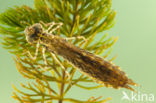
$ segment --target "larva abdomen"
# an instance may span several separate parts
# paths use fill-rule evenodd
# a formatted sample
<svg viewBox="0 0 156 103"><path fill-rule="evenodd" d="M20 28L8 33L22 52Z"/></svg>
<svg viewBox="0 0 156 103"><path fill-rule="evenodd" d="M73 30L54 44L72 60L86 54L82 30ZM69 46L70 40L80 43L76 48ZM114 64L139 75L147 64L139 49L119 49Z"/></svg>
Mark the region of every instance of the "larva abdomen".
<svg viewBox="0 0 156 103"><path fill-rule="evenodd" d="M53 52L61 56L65 59L71 63L81 71L86 74L93 79L98 82L105 85L105 86L110 87L108 86L115 88L121 88L119 87L127 88L133 90L132 88L127 85L137 85L130 79L128 79L128 78L123 71L120 70L118 66L116 66L109 62L104 60L104 59L89 52L85 50L75 46L72 44L68 42L64 39L54 35L52 39L48 38L42 38L42 44L46 46L47 47L49 51ZM44 42L45 40L46 42L46 43Z"/></svg>

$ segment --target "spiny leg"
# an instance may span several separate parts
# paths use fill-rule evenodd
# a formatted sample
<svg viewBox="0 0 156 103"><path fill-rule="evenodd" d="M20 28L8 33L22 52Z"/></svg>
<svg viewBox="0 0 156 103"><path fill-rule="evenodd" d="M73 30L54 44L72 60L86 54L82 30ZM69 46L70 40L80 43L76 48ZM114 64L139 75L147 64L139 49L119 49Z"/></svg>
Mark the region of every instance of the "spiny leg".
<svg viewBox="0 0 156 103"><path fill-rule="evenodd" d="M45 23L42 21L38 22L41 24L45 27L49 27L49 26L54 24L54 22L46 23Z"/></svg>
<svg viewBox="0 0 156 103"><path fill-rule="evenodd" d="M48 29L49 33L51 34L56 30L60 28L63 24L64 23L55 23L51 25ZM53 26L56 25L56 27L54 29Z"/></svg>
<svg viewBox="0 0 156 103"><path fill-rule="evenodd" d="M31 56L33 55L29 52L31 51L27 51L27 52L29 56L32 60L36 60L38 54L38 50L40 45L39 40L36 45L36 47L35 56Z"/></svg>
<svg viewBox="0 0 156 103"><path fill-rule="evenodd" d="M47 60L45 54L46 48L43 47L42 50L42 54L45 66L44 67L40 65L37 66L39 67L44 70L46 71L48 69L48 65ZM31 51L27 51L27 52L29 56L32 60L36 60L37 58L39 48L40 44L41 43L37 42L36 47L35 56L31 56L33 55L29 52ZM45 69L43 69L43 68L44 68Z"/></svg>
<svg viewBox="0 0 156 103"><path fill-rule="evenodd" d="M68 37L64 39L68 41L69 40L75 40L76 42L77 39L80 40L82 39L83 40L79 45L80 48L83 44L88 42L88 38L87 40L84 36L79 36L75 37Z"/></svg>
<svg viewBox="0 0 156 103"><path fill-rule="evenodd" d="M79 36L75 37L69 37L64 39L69 40L74 40L79 39L77 40L81 39L85 41L87 41L87 39L83 36Z"/></svg>
<svg viewBox="0 0 156 103"><path fill-rule="evenodd" d="M42 54L45 66L44 67L40 65L37 66L39 67L45 71L51 70L49 69L52 67L48 66L48 64L45 53L46 49L44 46L42 49Z"/></svg>
<svg viewBox="0 0 156 103"><path fill-rule="evenodd" d="M31 51L27 51L27 52L29 56L32 60L36 60L37 58L39 48L40 44L41 43L37 42L36 47L35 56L31 56L33 55L29 52ZM40 65L37 65L38 67L44 70L45 72L47 70L48 66L47 65L47 61L45 55L45 48L42 49L42 54L44 61L44 62L46 66L44 67ZM44 68L45 69L43 69L43 68Z"/></svg>
<svg viewBox="0 0 156 103"><path fill-rule="evenodd" d="M42 21L40 21L40 25L41 24L46 27L48 27L47 32L47 33L51 33L50 34L52 33L63 25L62 23L57 23L53 22L49 23L45 23ZM53 27L56 25L56 27L54 29ZM52 28L53 28L53 29L52 30ZM48 32L48 31L49 31L50 32Z"/></svg>
<svg viewBox="0 0 156 103"><path fill-rule="evenodd" d="M70 78L71 78L69 73L67 72L65 68L57 58L55 55L56 54L51 53L51 54L54 59L61 67L65 72L70 80Z"/></svg>
<svg viewBox="0 0 156 103"><path fill-rule="evenodd" d="M47 61L45 54L46 48L43 47L42 50L42 54L45 66L46 65L48 64Z"/></svg>
<svg viewBox="0 0 156 103"><path fill-rule="evenodd" d="M68 41L69 40L76 40L74 41L78 40L82 40L80 39L84 40L78 45L81 46L85 43L87 43L88 39L87 39L83 36L78 36L76 37L72 37L64 38Z"/></svg>
<svg viewBox="0 0 156 103"><path fill-rule="evenodd" d="M44 65L44 67L40 65L37 66L39 67L45 71L52 70L50 68L52 67L48 66L48 64L45 53L46 49L44 46L42 49L42 54L45 67Z"/></svg>

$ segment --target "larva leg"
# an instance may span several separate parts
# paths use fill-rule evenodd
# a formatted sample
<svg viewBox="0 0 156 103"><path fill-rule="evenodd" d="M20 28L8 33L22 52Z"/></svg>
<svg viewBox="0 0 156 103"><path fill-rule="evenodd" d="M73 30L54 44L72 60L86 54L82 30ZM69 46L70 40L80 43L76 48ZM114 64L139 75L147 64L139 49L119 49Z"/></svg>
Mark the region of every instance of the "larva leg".
<svg viewBox="0 0 156 103"><path fill-rule="evenodd" d="M35 56L31 56L33 55L29 52L31 51L27 51L27 52L29 56L32 60L36 60L37 59L38 51L40 45L39 41L36 45L36 47ZM45 54L46 48L42 48L42 54L45 66L46 65L47 66L48 62L47 64L47 60Z"/></svg>
<svg viewBox="0 0 156 103"><path fill-rule="evenodd" d="M67 72L65 68L57 58L55 55L56 54L51 53L51 54L54 59L61 67L65 72L70 80L70 78L71 78L69 73Z"/></svg>
<svg viewBox="0 0 156 103"><path fill-rule="evenodd" d="M43 47L42 50L42 54L45 66L46 65L48 64L47 61L45 54L46 48Z"/></svg>
<svg viewBox="0 0 156 103"><path fill-rule="evenodd" d="M87 39L83 36L79 36L75 37L70 37L65 39L68 40L78 40L76 39L80 40L78 39L82 40L81 39L85 41L87 41Z"/></svg>
<svg viewBox="0 0 156 103"><path fill-rule="evenodd" d="M63 25L63 23L53 23L55 24L51 24L48 29L49 33L52 34L52 33ZM56 27L54 29L53 26L56 25Z"/></svg>
<svg viewBox="0 0 156 103"><path fill-rule="evenodd" d="M41 43L37 42L36 47L35 56L31 56L33 55L29 52L31 51L27 51L27 52L29 56L32 60L36 60L38 53L38 51L40 44Z"/></svg>
<svg viewBox="0 0 156 103"><path fill-rule="evenodd" d="M50 70L51 67L49 67L47 62L46 55L45 55L46 48L44 48L44 47L42 48L42 56L43 56L44 66L41 66L41 65L37 65L38 67L41 68L43 71L47 71ZM29 55L30 55L30 52L29 52ZM36 57L34 59L36 59ZM36 48L36 49L38 49ZM38 50L37 50L38 51Z"/></svg>
<svg viewBox="0 0 156 103"><path fill-rule="evenodd" d="M38 22L44 26L44 27L48 27L55 24L54 22L46 23L45 23L42 21Z"/></svg>
<svg viewBox="0 0 156 103"><path fill-rule="evenodd" d="M45 24L43 21L40 21L40 22L43 26L48 27L47 32L48 33L52 34L50 33L52 33L63 25L62 23L57 23L53 22ZM57 26L54 28L52 27Z"/></svg>
<svg viewBox="0 0 156 103"><path fill-rule="evenodd" d="M40 65L36 65L45 72L51 70L51 68L52 67L48 66L48 64L45 53L46 52L46 48L44 46L42 49L42 55L44 63L44 65L42 66Z"/></svg>

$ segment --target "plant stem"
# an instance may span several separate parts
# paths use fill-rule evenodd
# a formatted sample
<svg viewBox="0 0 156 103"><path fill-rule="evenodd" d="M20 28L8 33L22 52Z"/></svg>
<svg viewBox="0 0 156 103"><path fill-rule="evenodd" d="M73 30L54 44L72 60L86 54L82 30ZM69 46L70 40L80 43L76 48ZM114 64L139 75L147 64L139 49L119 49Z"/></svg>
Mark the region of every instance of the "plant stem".
<svg viewBox="0 0 156 103"><path fill-rule="evenodd" d="M73 16L73 23L71 27L70 33L71 33L74 26L77 14L78 5L78 1L76 0L76 3L75 12ZM71 34L70 36L72 36Z"/></svg>
<svg viewBox="0 0 156 103"><path fill-rule="evenodd" d="M64 101L62 100L64 96L63 92L64 94L64 89L65 83L63 81L61 84L60 92L60 96L61 98L58 102L58 103L62 103ZM65 79L66 73L65 75L65 70L63 70L63 72L62 81L66 80Z"/></svg>

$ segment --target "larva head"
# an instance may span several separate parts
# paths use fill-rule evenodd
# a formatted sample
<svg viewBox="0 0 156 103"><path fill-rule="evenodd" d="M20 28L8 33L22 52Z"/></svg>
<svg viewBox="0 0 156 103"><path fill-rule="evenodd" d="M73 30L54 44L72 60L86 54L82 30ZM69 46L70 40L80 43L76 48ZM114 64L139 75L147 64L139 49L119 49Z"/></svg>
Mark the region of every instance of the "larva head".
<svg viewBox="0 0 156 103"><path fill-rule="evenodd" d="M26 27L25 32L24 30L26 38L26 39L28 42L28 43L32 44L37 43L40 38L42 33L43 33L43 28L41 24L37 23L38 24L35 24L29 27Z"/></svg>

